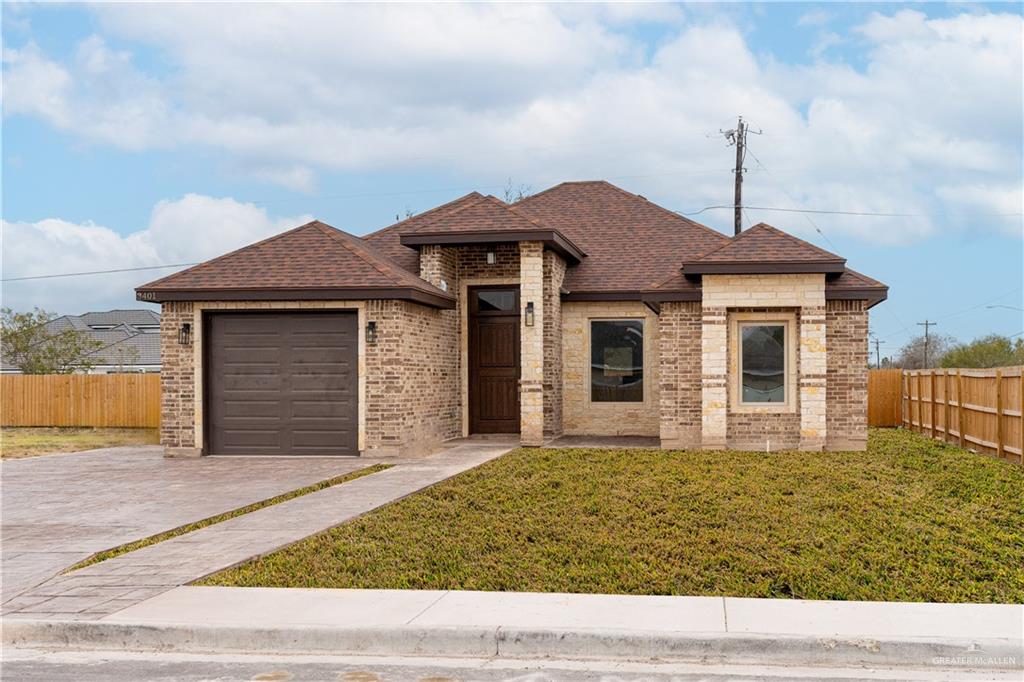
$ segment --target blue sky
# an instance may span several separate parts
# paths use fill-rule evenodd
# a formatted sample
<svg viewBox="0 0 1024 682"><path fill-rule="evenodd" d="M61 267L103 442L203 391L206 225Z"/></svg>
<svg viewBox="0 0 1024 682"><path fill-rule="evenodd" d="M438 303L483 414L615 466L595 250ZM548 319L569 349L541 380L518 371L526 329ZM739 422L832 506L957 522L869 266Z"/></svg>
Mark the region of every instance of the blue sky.
<svg viewBox="0 0 1024 682"><path fill-rule="evenodd" d="M539 190L563 180L604 178L680 212L732 202L731 151L717 133L742 114L765 134L751 137L745 203L752 206L911 214L905 217L824 215L747 210L747 224L764 220L845 256L852 267L890 284L890 300L872 311L871 327L893 353L925 318L940 321L937 330L965 340L987 333L1024 332L1022 312L985 305L1023 306L1021 21L1019 4L770 4L723 5L170 5L4 5L3 277L193 262L261 238L313 216L358 235L382 227L407 210L422 211L474 189L499 195L508 177ZM73 312L134 304L132 287L167 271L6 283L3 305ZM731 210L707 210L694 218L726 233L731 229Z"/></svg>

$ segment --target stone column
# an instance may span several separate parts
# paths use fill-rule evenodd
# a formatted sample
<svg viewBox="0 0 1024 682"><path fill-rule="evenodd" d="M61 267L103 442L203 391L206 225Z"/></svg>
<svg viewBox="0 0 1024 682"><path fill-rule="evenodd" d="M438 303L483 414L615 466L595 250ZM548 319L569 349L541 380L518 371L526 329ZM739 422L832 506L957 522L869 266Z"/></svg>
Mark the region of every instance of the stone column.
<svg viewBox="0 0 1024 682"><path fill-rule="evenodd" d="M824 300L821 305L801 306L800 311L799 380L800 436L799 449L807 451L818 451L823 449L826 437L826 402L827 380L826 321Z"/></svg>
<svg viewBox="0 0 1024 682"><path fill-rule="evenodd" d="M521 351L520 403L521 443L527 446L541 446L544 441L544 417L543 394L544 364L544 329L543 246L542 242L520 242ZM531 302L533 307L532 324L528 324L527 309Z"/></svg>
<svg viewBox="0 0 1024 682"><path fill-rule="evenodd" d="M701 414L702 431L701 436L701 445L703 449L725 449L727 444L728 368L727 308L705 305L702 309L701 348L702 383Z"/></svg>

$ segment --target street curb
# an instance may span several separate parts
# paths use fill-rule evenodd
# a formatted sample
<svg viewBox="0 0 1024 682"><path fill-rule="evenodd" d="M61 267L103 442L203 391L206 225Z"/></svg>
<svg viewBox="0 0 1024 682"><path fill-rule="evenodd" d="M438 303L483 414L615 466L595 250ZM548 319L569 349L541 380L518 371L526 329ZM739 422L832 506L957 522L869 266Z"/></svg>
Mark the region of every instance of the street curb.
<svg viewBox="0 0 1024 682"><path fill-rule="evenodd" d="M206 653L245 653L419 655L459 657L653 659L707 663L906 667L962 670L971 669L1024 670L1024 643L1008 639L821 637L792 635L729 633L675 633L611 630L568 630L537 628L471 627L424 627L414 626L354 628L314 626L271 628L207 625L158 625L91 621L7 620L3 624L2 644L13 647Z"/></svg>

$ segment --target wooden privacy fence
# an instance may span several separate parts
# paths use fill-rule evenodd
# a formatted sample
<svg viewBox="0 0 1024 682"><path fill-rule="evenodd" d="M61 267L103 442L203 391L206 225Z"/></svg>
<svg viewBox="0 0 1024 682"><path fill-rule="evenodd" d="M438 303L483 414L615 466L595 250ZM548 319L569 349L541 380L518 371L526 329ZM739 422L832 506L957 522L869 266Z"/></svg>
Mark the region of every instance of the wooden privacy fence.
<svg viewBox="0 0 1024 682"><path fill-rule="evenodd" d="M904 427L968 448L1024 464L1024 368L1018 366L992 369L937 369L904 371L902 381L902 418Z"/></svg>
<svg viewBox="0 0 1024 682"><path fill-rule="evenodd" d="M880 369L868 371L868 425L872 427L896 427L902 424L901 393L902 369Z"/></svg>
<svg viewBox="0 0 1024 682"><path fill-rule="evenodd" d="M75 374L71 375L0 375L0 424L6 426L158 427L160 416L160 376L156 374L114 374L98 375Z"/></svg>

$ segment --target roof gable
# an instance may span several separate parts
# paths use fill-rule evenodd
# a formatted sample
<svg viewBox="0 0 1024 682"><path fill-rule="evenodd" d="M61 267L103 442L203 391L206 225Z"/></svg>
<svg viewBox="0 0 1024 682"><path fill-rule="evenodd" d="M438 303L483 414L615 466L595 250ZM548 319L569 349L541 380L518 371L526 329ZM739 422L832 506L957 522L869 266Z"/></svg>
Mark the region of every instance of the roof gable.
<svg viewBox="0 0 1024 682"><path fill-rule="evenodd" d="M247 299L328 298L351 296L362 298L403 298L440 307L449 307L454 304L451 296L409 272L370 245L357 238L318 221L312 222L139 287L136 292L144 300L209 300L227 297L231 300Z"/></svg>
<svg viewBox="0 0 1024 682"><path fill-rule="evenodd" d="M733 273L738 274L783 273L817 273L840 274L845 270L845 259L767 224L759 223L729 240L724 244L695 258L682 262L683 271L688 275Z"/></svg>

